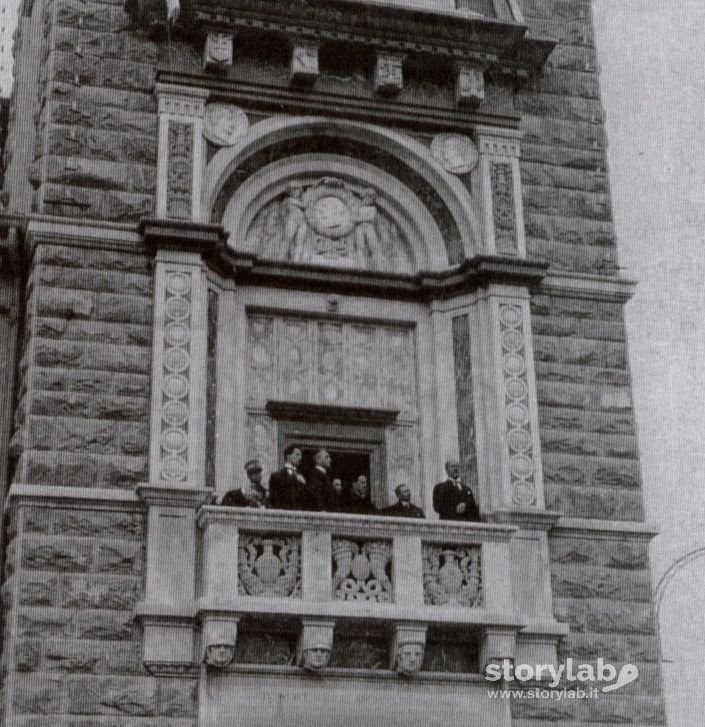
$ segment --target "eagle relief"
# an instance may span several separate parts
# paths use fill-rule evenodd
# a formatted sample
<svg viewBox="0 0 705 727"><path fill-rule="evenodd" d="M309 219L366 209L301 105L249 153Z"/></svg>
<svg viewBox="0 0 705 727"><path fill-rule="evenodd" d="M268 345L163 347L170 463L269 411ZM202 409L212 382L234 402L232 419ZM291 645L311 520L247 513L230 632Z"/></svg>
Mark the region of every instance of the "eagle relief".
<svg viewBox="0 0 705 727"><path fill-rule="evenodd" d="M272 201L257 214L248 235L248 249L264 258L283 260L310 265L408 273L413 272L412 256L396 225L379 210L377 204L377 192L370 187L357 191L337 177L323 177L315 181L293 181L288 184L285 194Z"/></svg>

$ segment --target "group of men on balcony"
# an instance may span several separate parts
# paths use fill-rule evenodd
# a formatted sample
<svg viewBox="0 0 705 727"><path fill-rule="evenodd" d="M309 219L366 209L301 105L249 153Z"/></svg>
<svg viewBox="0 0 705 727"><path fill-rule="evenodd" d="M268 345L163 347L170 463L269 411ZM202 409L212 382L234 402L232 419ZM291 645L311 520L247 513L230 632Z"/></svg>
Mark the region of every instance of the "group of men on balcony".
<svg viewBox="0 0 705 727"><path fill-rule="evenodd" d="M317 450L314 459L315 465L306 478L298 469L302 459L302 449L295 445L288 445L284 451L285 462L283 468L271 474L268 490L263 483L263 469L260 460L254 459L247 462L245 468L250 483L249 492L239 489L230 490L222 497L220 505L231 506L348 513L362 515L382 515L398 517L425 518L423 510L411 502L411 490L405 482L400 484L394 489L398 501L389 507L378 509L370 502L368 481L366 475L359 475L348 487L344 487L340 478L330 478L330 473L332 462L330 454L324 449ZM436 484L433 490L433 507L442 520L480 521L480 513L472 491L460 478L460 464L454 460L449 460L445 466L448 477L445 481Z"/></svg>

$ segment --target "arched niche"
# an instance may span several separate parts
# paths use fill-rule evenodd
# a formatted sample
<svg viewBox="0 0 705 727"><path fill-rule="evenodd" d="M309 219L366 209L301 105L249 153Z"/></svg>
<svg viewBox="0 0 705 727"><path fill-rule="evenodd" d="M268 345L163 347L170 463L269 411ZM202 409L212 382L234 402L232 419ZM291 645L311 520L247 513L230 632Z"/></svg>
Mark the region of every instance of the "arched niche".
<svg viewBox="0 0 705 727"><path fill-rule="evenodd" d="M219 150L208 163L205 176L202 208L208 222L222 223L229 235L229 244L233 249L254 252L253 226L260 223L268 205L280 206L269 223L285 227L286 211L297 205L290 198L292 185L302 185L302 210L306 224L312 226L315 217L329 211L343 225L373 215L378 237L392 226L402 242L404 264L396 271L393 265L354 265L345 262L342 267L364 267L394 272L439 271L458 264L481 251L481 233L470 194L458 179L444 171L425 146L404 134L368 124L315 117L276 117L254 124L236 145ZM306 152L308 140L314 150L321 139L357 145L391 161L386 171L384 163L376 164L349 154ZM289 243L281 239L275 259L298 260L290 251L295 220L291 219ZM327 179L342 185L339 197L343 204L334 201L335 193L322 195L314 189ZM267 158L268 150L294 143L297 153L270 162ZM374 203L365 202L365 192L374 191ZM312 208L313 197L326 198L326 203L313 200L320 207ZM258 157L266 160L253 168L247 168ZM355 232L350 232L349 244L360 244L354 242ZM417 189L431 190L424 197ZM272 257L270 246L264 257ZM298 256L300 262L311 262Z"/></svg>

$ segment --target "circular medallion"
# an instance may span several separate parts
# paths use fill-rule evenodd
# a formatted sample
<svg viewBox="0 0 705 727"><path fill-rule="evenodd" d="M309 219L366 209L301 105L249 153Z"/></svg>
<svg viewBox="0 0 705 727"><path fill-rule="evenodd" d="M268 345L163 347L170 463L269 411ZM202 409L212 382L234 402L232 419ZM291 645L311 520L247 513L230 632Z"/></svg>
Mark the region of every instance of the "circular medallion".
<svg viewBox="0 0 705 727"><path fill-rule="evenodd" d="M328 238L335 239L345 236L352 231L354 224L351 213L348 207L339 197L330 195L320 198L313 204L310 210L310 221L315 232Z"/></svg>
<svg viewBox="0 0 705 727"><path fill-rule="evenodd" d="M458 175L466 174L476 167L479 157L478 151L469 137L458 134L443 133L435 136L431 145L431 152L433 156L446 171Z"/></svg>
<svg viewBox="0 0 705 727"><path fill-rule="evenodd" d="M520 404L512 404L507 407L507 418L510 424L517 427L526 424L529 419L529 413L527 408Z"/></svg>
<svg viewBox="0 0 705 727"><path fill-rule="evenodd" d="M180 481L186 479L187 473L187 464L183 457L177 456L169 456L163 460L161 468L161 474L163 479L167 481Z"/></svg>
<svg viewBox="0 0 705 727"><path fill-rule="evenodd" d="M507 326L512 327L517 327L522 321L521 310L518 306L506 305L500 308L500 312L499 314L501 322Z"/></svg>
<svg viewBox="0 0 705 727"><path fill-rule="evenodd" d="M507 330L502 335L502 344L505 350L513 351L517 351L521 349L523 344L523 336L521 332L517 330Z"/></svg>
<svg viewBox="0 0 705 727"><path fill-rule="evenodd" d="M516 482L513 487L513 502L521 506L529 506L534 504L535 500L535 493L534 488L529 482Z"/></svg>
<svg viewBox="0 0 705 727"><path fill-rule="evenodd" d="M217 103L211 103L206 106L204 120L203 133L207 140L217 146L232 146L248 132L249 122L245 113L237 107L229 104Z"/></svg>
<svg viewBox="0 0 705 727"><path fill-rule="evenodd" d="M189 276L181 273L174 273L168 276L166 287L168 291L174 295L180 296L186 294L190 289L190 283Z"/></svg>
<svg viewBox="0 0 705 727"><path fill-rule="evenodd" d="M189 302L183 298L177 297L169 299L166 304L166 316L175 320L181 320L188 317L190 310Z"/></svg>
<svg viewBox="0 0 705 727"><path fill-rule="evenodd" d="M177 373L182 372L187 368L190 362L189 355L183 350L178 348L168 349L164 355L164 366L171 372Z"/></svg>
<svg viewBox="0 0 705 727"><path fill-rule="evenodd" d="M502 360L503 368L506 373L511 376L517 376L523 373L525 367L524 360L519 354L505 354Z"/></svg>
<svg viewBox="0 0 705 727"><path fill-rule="evenodd" d="M176 429L168 429L161 434L161 444L164 449L172 453L179 453L184 451L188 444L187 438L183 431Z"/></svg>
<svg viewBox="0 0 705 727"><path fill-rule="evenodd" d="M175 398L183 398L188 392L188 381L185 376L175 374L165 377L163 384L163 389L166 395Z"/></svg>
<svg viewBox="0 0 705 727"><path fill-rule="evenodd" d="M188 409L183 402L173 400L168 402L163 406L162 413L162 418L165 423L173 427L181 426L187 422L189 413Z"/></svg>
<svg viewBox="0 0 705 727"><path fill-rule="evenodd" d="M506 382L506 392L508 397L512 399L519 400L523 399L527 394L527 388L524 382L519 379L511 379Z"/></svg>
<svg viewBox="0 0 705 727"><path fill-rule="evenodd" d="M521 454L515 454L510 459L510 471L517 477L524 479L529 478L533 473L533 462L528 456Z"/></svg>
<svg viewBox="0 0 705 727"><path fill-rule="evenodd" d="M508 439L510 450L518 452L528 452L531 448L531 439L529 434L523 429L516 429L509 432Z"/></svg>
<svg viewBox="0 0 705 727"><path fill-rule="evenodd" d="M165 338L166 342L173 346L184 346L189 342L190 336L189 330L183 325L176 323L171 323L165 327Z"/></svg>

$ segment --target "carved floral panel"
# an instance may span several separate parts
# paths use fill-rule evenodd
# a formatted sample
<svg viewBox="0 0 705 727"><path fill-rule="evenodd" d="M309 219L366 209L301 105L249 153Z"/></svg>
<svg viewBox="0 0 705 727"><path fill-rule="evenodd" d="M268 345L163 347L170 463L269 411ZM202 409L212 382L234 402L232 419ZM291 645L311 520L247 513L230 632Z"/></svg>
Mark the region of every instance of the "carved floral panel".
<svg viewBox="0 0 705 727"><path fill-rule="evenodd" d="M247 250L265 258L319 266L408 273L414 272L413 258L408 244L399 229L379 205L378 194L374 189L353 186L338 178L325 176L318 179L294 181L289 184L287 191L267 204L258 212L245 236Z"/></svg>
<svg viewBox="0 0 705 727"><path fill-rule="evenodd" d="M424 544L422 552L423 562L424 601L428 605L470 607L482 607L481 549L479 545L464 546L432 544Z"/></svg>
<svg viewBox="0 0 705 727"><path fill-rule="evenodd" d="M373 540L354 540L334 537L332 546L333 568L333 595L337 600L356 601L371 601L385 603L394 601L391 573L392 561L392 545L391 541Z"/></svg>
<svg viewBox="0 0 705 727"><path fill-rule="evenodd" d="M301 589L301 537L286 535L282 536L241 533L239 538L238 557L239 595L248 596L290 598L299 598Z"/></svg>

